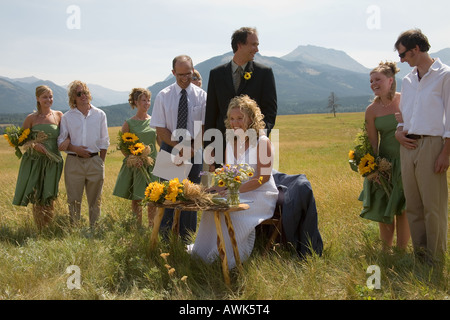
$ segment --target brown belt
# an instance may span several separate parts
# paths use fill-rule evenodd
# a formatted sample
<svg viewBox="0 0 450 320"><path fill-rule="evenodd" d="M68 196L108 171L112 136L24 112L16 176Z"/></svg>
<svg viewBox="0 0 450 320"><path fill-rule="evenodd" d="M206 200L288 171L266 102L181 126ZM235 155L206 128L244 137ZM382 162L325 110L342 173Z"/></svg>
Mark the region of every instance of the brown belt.
<svg viewBox="0 0 450 320"><path fill-rule="evenodd" d="M97 153L89 153L89 157L91 157L91 158L99 155L98 151ZM79 154L68 153L68 155L74 156L82 158L84 158L78 155Z"/></svg>
<svg viewBox="0 0 450 320"><path fill-rule="evenodd" d="M420 138L431 137L430 135L421 135L411 134L407 134L406 137L410 139L417 140L422 139Z"/></svg>

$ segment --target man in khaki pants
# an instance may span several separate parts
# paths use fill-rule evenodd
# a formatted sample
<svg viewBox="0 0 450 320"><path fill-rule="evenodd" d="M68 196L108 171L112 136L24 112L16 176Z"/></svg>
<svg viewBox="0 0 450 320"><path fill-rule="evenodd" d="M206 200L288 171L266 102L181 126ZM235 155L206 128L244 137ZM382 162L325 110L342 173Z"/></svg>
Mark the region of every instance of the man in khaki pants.
<svg viewBox="0 0 450 320"><path fill-rule="evenodd" d="M86 84L80 81L76 80L69 85L69 102L71 109L65 113L61 119L60 130L60 134L58 140L59 149L67 152L67 156L64 170L65 184L71 222L76 223L80 220L81 204L84 189L86 189L86 195L89 208L89 218L90 226L93 228L100 215L101 196L104 179L105 169L104 163L108 146L109 146L109 139L106 116L104 112L90 104L92 97Z"/></svg>
<svg viewBox="0 0 450 320"><path fill-rule="evenodd" d="M404 123L399 123L396 134L397 139L401 145L400 149L402 177L406 201L406 210L414 249L418 256L432 263L442 261L447 248L448 210L448 199L447 170L449 166L450 144L450 67L444 64L437 58L433 59L428 53L430 47L427 37L418 29L406 31L400 35L395 45L402 63L407 62L411 67L415 67L403 80L400 107Z"/></svg>

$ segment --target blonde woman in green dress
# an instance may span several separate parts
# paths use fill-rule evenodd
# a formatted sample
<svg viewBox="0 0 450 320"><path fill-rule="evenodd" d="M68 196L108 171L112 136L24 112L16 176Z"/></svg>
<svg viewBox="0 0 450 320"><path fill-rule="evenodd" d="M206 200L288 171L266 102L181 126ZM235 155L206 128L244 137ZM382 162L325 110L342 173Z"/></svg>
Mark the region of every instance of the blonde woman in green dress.
<svg viewBox="0 0 450 320"><path fill-rule="evenodd" d="M129 103L132 109L136 109L136 114L131 118L126 120L122 127L122 134L127 132L134 133L139 139L143 143L150 146L151 150L150 156L153 160L153 165L149 165L146 169L151 180L154 181L158 179L152 175L154 162L157 154L156 143L156 130L150 127L150 117L148 113L150 106L151 96L151 92L143 88L134 88L129 95ZM149 183L143 173L135 168L131 168L127 166L127 156L125 155L122 166L118 175L113 193L116 196L131 200L131 207L134 214L136 215L138 224L142 225L142 206L141 202L145 195L145 190ZM149 226L152 226L155 213L155 208L147 205Z"/></svg>
<svg viewBox="0 0 450 320"><path fill-rule="evenodd" d="M396 244L398 249L406 249L410 236L409 227L405 212L405 200L401 178L400 157L400 146L395 137L397 122L395 114L399 112L400 93L396 92L396 86L395 75L399 70L394 62L382 62L370 72L370 86L375 95L373 103L368 106L365 113L365 123L370 143L375 154L390 161L392 166L392 175L391 179L392 189L389 197L380 185L365 178L363 190L359 198L363 203L363 209L360 217L379 222L380 237L385 249L389 249L393 246L394 233L397 232Z"/></svg>
<svg viewBox="0 0 450 320"><path fill-rule="evenodd" d="M14 205L23 206L27 206L30 201L33 205L33 213L34 221L40 230L52 221L54 208L53 204L58 195L59 182L63 168L63 161L57 145L57 140L62 113L63 112L50 109L53 103L53 92L48 86L42 85L37 87L35 92L37 103L37 111L27 116L23 124L24 129L30 128L33 140L29 143L27 151L22 155L13 202ZM35 138L39 132L44 132L47 138L43 141L37 140ZM50 152L53 156L49 157Z"/></svg>

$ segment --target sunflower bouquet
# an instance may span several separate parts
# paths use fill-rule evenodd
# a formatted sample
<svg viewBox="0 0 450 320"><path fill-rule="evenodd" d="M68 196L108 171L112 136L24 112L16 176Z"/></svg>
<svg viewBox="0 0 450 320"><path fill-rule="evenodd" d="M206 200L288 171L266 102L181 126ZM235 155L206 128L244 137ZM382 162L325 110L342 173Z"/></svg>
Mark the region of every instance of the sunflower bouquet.
<svg viewBox="0 0 450 320"><path fill-rule="evenodd" d="M15 148L15 154L19 160L22 157L24 152L28 152L33 153L39 155L43 154L34 150L34 146L38 143L42 143L48 138L45 132L40 131L33 133L31 132L30 128L25 129L21 127L15 126L8 126L5 130L4 138L7 140L11 147ZM62 161L62 157L47 150L46 150L45 154L51 161L58 162Z"/></svg>
<svg viewBox="0 0 450 320"><path fill-rule="evenodd" d="M144 203L163 204L172 204L183 203L185 206L190 205L194 208L199 210L216 204L213 200L214 195L206 192L204 186L199 184L196 184L185 178L181 183L177 177L169 181L160 181L151 182L146 189L145 194Z"/></svg>
<svg viewBox="0 0 450 320"><path fill-rule="evenodd" d="M392 172L391 167L391 163L386 159L375 155L371 146L365 126L362 127L362 132L358 133L356 140L357 144L354 149L349 151L349 164L352 170L359 173L362 177L366 177L370 181L380 184L388 196L390 195L392 189L391 182L391 178Z"/></svg>
<svg viewBox="0 0 450 320"><path fill-rule="evenodd" d="M122 153L127 157L126 163L129 168L139 169L143 174L147 180L149 183L151 180L146 168L154 163L154 160L149 156L152 150L150 146L140 142L138 137L133 133L127 132L123 133L119 130L118 137L118 144L117 148L122 151Z"/></svg>
<svg viewBox="0 0 450 320"><path fill-rule="evenodd" d="M15 148L15 154L19 159L21 158L23 154L20 148L19 147L23 146L31 137L30 135L31 131L29 128L25 129L21 127L13 126L6 127L4 137L8 142L11 147Z"/></svg>

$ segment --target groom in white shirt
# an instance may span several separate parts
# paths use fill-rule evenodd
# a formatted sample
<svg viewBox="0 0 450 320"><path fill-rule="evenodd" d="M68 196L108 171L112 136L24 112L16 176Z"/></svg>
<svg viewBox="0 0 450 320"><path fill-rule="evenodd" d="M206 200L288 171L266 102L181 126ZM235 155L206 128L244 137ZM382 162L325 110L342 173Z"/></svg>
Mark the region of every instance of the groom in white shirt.
<svg viewBox="0 0 450 320"><path fill-rule="evenodd" d="M422 258L431 263L442 261L447 247L448 211L448 197L447 170L449 166L450 144L450 67L444 64L437 58L433 59L428 53L430 47L427 37L418 29L406 31L400 35L395 45L402 63L407 62L414 69L403 79L402 86L400 108L404 122L399 124L396 134L397 139L401 145L400 150L402 177L406 203L406 213L408 218L414 250Z"/></svg>

